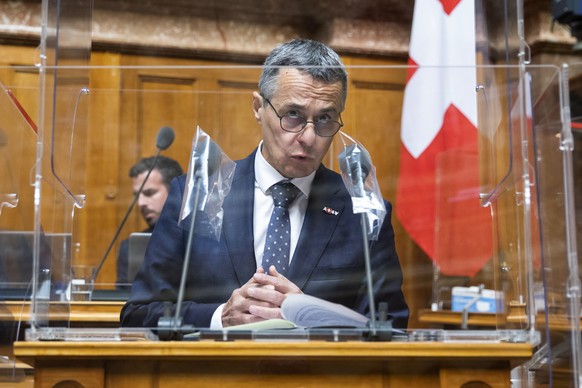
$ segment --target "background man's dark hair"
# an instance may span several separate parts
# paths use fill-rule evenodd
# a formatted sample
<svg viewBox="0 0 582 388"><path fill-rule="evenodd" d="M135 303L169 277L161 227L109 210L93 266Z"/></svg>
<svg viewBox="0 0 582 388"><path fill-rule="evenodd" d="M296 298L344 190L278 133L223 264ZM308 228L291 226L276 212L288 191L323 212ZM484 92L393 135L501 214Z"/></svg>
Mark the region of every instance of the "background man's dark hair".
<svg viewBox="0 0 582 388"><path fill-rule="evenodd" d="M169 191L171 180L175 177L182 175L183 171L179 163L171 158L160 155L158 158L155 169L159 171L162 177L164 185L165 185ZM138 175L148 171L153 165L156 157L148 157L142 159L132 167L129 172L129 177L134 178L138 176Z"/></svg>

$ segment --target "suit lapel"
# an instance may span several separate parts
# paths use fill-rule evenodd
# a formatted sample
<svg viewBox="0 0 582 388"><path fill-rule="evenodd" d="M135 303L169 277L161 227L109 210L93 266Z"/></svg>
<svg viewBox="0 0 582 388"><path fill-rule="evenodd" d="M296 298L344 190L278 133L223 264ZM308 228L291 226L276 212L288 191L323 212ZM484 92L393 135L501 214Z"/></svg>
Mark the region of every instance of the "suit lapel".
<svg viewBox="0 0 582 388"><path fill-rule="evenodd" d="M241 285L245 283L252 277L256 270L256 261L254 251L253 230L254 188L254 160L255 152L248 157L238 162L235 171L235 176L232 183L231 191L225 198L223 205L224 210L223 231L232 264Z"/></svg>
<svg viewBox="0 0 582 388"><path fill-rule="evenodd" d="M303 287L317 264L323 252L335 230L346 204L338 194L342 187L337 180L332 179L332 172L321 166L315 176L300 236L289 271L288 276L299 288ZM327 213L323 208L330 209Z"/></svg>

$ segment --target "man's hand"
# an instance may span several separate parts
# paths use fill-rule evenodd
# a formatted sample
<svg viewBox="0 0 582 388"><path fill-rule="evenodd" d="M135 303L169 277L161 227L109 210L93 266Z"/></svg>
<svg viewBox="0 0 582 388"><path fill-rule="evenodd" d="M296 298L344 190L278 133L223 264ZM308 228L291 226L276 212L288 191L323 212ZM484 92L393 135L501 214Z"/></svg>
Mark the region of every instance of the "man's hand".
<svg viewBox="0 0 582 388"><path fill-rule="evenodd" d="M282 318L280 308L287 294L298 294L302 293L299 287L277 272L274 266L271 266L267 275L263 268L259 268L252 278L244 285L240 288L234 290L230 298L225 305L222 312L222 321L223 327L256 322L267 319L278 318Z"/></svg>
<svg viewBox="0 0 582 388"><path fill-rule="evenodd" d="M221 315L223 327L231 326L255 322L264 320L263 318L254 315L249 312L249 309L252 304L261 303L267 305L267 302L257 301L250 298L248 292L249 289L262 286L252 278L240 288L234 290L230 298L223 307L222 316ZM263 269L259 267L257 273L264 273Z"/></svg>
<svg viewBox="0 0 582 388"><path fill-rule="evenodd" d="M277 272L275 266L270 266L268 275L264 271L257 271L252 279L258 286L247 289L247 293L252 302L249 306L249 313L255 316L265 319L282 318L280 307L288 294L301 294L302 292L299 287Z"/></svg>

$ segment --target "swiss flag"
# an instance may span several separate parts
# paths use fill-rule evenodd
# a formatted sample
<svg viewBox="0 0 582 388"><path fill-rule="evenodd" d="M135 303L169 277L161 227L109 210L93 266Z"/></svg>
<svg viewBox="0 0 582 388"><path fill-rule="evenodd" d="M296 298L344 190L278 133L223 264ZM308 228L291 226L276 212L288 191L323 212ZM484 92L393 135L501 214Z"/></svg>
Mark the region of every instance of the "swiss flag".
<svg viewBox="0 0 582 388"><path fill-rule="evenodd" d="M408 81L405 90L402 116L400 172L396 200L396 213L403 226L413 239L436 263L443 274L454 276L474 276L492 256L491 210L481 206L480 198L478 153L475 52L475 0L416 0L410 44Z"/></svg>

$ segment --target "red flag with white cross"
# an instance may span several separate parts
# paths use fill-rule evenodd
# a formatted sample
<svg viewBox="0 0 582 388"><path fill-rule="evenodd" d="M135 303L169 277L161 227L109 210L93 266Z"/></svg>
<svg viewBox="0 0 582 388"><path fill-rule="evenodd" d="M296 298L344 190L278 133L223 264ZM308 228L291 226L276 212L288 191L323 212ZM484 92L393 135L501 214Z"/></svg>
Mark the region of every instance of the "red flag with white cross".
<svg viewBox="0 0 582 388"><path fill-rule="evenodd" d="M442 273L453 276L474 276L492 256L491 217L490 208L483 208L480 201L476 90L475 7L474 0L416 0L415 4L410 46L408 79L404 94L401 130L401 155L395 211L403 226L412 238L437 265Z"/></svg>

